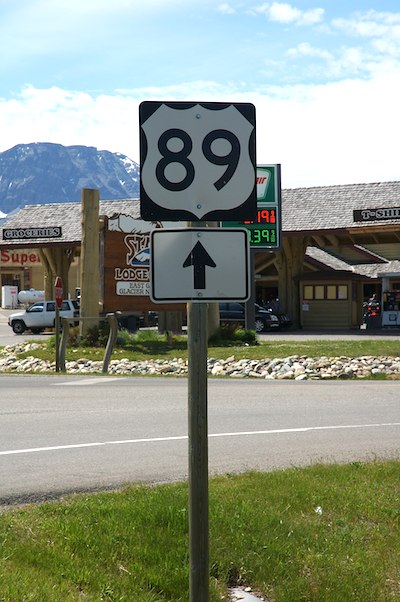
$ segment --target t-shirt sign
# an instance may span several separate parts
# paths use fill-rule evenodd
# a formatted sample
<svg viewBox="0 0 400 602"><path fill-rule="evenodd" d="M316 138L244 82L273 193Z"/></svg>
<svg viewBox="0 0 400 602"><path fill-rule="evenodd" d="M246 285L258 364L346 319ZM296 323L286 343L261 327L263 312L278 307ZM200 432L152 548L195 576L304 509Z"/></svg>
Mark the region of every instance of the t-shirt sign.
<svg viewBox="0 0 400 602"><path fill-rule="evenodd" d="M257 207L256 180L256 151L255 106L248 103L155 102L145 100L139 107L140 135L140 185L141 217L146 220L187 221L254 219Z"/></svg>

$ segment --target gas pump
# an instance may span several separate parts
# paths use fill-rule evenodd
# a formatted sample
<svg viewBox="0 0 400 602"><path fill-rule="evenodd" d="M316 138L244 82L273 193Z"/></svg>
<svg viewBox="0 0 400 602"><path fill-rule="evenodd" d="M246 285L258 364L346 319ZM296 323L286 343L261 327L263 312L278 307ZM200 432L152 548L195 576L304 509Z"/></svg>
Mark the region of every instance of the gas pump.
<svg viewBox="0 0 400 602"><path fill-rule="evenodd" d="M382 323L382 327L390 328L391 327L400 327L400 291L394 290L388 290L383 292L383 300Z"/></svg>

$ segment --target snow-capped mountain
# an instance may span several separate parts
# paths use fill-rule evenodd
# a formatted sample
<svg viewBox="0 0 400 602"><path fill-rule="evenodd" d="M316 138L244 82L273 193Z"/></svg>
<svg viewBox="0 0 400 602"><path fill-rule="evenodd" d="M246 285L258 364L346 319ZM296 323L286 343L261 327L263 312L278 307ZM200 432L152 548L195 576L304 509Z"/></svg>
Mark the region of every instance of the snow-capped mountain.
<svg viewBox="0 0 400 602"><path fill-rule="evenodd" d="M0 213L8 214L28 204L68 202L81 201L81 188L95 188L99 190L101 200L113 200L139 197L139 165L121 153L116 153L85 146L67 146L51 143L18 144L10 149L0 153Z"/></svg>

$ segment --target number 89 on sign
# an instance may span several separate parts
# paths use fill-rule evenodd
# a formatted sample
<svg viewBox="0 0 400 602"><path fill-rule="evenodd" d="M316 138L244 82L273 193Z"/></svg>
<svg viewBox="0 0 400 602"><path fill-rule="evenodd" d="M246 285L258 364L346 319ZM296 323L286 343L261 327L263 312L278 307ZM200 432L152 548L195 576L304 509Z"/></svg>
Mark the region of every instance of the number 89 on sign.
<svg viewBox="0 0 400 602"><path fill-rule="evenodd" d="M140 182L141 218L153 221L205 220L234 219L253 219L256 211L255 115L254 106L246 103L179 103L145 102L140 105L140 144L141 178Z"/></svg>

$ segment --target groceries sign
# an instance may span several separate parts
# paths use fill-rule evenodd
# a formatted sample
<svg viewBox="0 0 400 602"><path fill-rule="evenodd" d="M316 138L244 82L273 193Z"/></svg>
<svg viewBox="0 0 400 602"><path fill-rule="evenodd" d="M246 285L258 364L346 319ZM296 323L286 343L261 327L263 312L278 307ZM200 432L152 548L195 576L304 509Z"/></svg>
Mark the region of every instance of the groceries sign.
<svg viewBox="0 0 400 602"><path fill-rule="evenodd" d="M62 236L62 228L54 226L44 226L46 227L14 228L3 228L3 240L11 241L22 240L38 239L59 238Z"/></svg>

